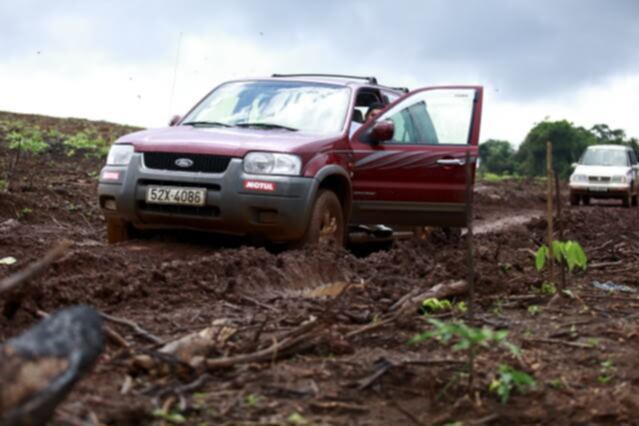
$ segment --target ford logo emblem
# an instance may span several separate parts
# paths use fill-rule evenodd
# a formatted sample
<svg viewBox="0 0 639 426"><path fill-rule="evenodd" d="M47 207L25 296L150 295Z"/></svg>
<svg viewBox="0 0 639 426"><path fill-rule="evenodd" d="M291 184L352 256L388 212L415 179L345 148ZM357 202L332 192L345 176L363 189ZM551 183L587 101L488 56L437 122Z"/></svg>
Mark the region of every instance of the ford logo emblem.
<svg viewBox="0 0 639 426"><path fill-rule="evenodd" d="M180 158L176 160L175 161L175 165L181 168L187 168L191 167L194 163L193 160L192 160L188 158Z"/></svg>

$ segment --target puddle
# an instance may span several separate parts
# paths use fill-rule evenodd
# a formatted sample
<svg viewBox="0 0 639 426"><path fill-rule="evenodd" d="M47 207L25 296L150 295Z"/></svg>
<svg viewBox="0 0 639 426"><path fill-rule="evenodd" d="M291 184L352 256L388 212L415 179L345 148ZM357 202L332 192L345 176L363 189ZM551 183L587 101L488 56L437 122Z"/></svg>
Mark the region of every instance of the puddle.
<svg viewBox="0 0 639 426"><path fill-rule="evenodd" d="M523 225L534 219L542 217L544 213L537 211L522 213L501 218L479 221L475 223L473 230L473 234L484 234L506 230L518 226ZM467 231L464 229L463 234Z"/></svg>

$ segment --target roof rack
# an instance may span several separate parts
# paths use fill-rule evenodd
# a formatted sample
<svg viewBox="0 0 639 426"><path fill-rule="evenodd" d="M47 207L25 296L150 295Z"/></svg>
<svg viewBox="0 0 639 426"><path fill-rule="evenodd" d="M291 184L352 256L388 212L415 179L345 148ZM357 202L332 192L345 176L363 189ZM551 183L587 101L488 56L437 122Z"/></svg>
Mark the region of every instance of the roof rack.
<svg viewBox="0 0 639 426"><path fill-rule="evenodd" d="M289 77L316 77L339 78L354 79L367 81L368 83L378 85L377 78L372 76L359 76L336 74L323 74L308 73L304 74L272 74L272 77L276 78Z"/></svg>
<svg viewBox="0 0 639 426"><path fill-rule="evenodd" d="M404 93L407 93L411 90L407 87L397 87L385 86L381 86L384 87L389 88L395 90L400 91Z"/></svg>

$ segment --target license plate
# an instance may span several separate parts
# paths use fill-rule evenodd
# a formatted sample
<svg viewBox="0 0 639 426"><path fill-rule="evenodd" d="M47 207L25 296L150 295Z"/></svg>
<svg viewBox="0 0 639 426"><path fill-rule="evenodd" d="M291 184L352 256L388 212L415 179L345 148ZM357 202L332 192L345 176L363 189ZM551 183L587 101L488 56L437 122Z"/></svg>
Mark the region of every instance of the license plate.
<svg viewBox="0 0 639 426"><path fill-rule="evenodd" d="M608 188L606 187L589 187L589 190L593 192L607 192L608 190Z"/></svg>
<svg viewBox="0 0 639 426"><path fill-rule="evenodd" d="M146 203L180 205L204 206L206 198L206 188L189 188L179 187L157 186L148 186L146 194Z"/></svg>

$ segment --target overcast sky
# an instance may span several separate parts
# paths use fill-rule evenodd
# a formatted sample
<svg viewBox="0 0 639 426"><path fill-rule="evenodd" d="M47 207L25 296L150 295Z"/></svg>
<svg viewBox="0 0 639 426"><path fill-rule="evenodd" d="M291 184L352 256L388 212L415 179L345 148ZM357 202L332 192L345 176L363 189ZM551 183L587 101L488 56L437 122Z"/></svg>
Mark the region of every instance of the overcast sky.
<svg viewBox="0 0 639 426"><path fill-rule="evenodd" d="M293 0L249 1L121 1L0 1L0 110L106 120L149 127L165 126L171 115L185 112L214 86L228 79L269 75L274 72L319 72L375 75L384 84L414 87L444 84L480 84L486 87L481 139L500 138L519 144L534 123L547 119L566 119L587 127L602 122L625 130L631 136L639 137L639 0L486 0L298 1Z"/></svg>

